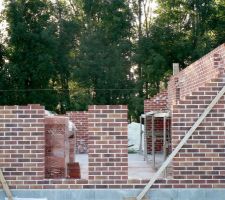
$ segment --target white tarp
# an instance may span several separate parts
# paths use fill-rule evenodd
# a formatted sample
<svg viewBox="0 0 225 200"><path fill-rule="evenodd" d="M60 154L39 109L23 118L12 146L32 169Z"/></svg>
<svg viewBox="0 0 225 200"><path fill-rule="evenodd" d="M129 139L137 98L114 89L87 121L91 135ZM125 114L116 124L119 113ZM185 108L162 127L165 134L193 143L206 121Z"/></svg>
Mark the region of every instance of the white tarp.
<svg viewBox="0 0 225 200"><path fill-rule="evenodd" d="M69 121L69 131L73 131L77 130L77 129L74 123L70 120ZM45 111L45 115L48 116L57 116L57 115L50 111L46 110Z"/></svg>
<svg viewBox="0 0 225 200"><path fill-rule="evenodd" d="M140 124L138 123L133 122L130 124L128 124L128 145L134 145L130 147L128 148L135 151L137 151L139 150L140 140ZM142 149L143 151L143 147L144 141L142 137L142 139ZM144 130L144 126L142 124L142 130ZM144 136L143 133L142 136Z"/></svg>

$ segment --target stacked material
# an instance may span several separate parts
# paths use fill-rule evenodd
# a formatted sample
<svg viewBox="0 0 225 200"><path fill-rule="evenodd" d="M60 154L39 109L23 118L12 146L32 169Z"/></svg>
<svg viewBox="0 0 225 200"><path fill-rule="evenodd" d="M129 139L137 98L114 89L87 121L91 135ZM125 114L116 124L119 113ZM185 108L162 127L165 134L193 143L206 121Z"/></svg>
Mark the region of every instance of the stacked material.
<svg viewBox="0 0 225 200"><path fill-rule="evenodd" d="M45 165L45 177L48 178L63 178L67 177L67 164L74 161L75 141L74 133L75 129L75 126L70 123L69 122L69 118L64 116L56 116L52 115L50 116L46 116L45 119L45 139L46 143L45 150L46 154Z"/></svg>

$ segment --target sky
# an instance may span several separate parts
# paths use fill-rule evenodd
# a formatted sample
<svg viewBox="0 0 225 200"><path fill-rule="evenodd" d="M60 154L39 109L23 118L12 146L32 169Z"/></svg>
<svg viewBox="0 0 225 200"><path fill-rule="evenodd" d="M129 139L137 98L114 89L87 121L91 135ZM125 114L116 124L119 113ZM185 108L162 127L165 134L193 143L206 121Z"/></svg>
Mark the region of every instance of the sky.
<svg viewBox="0 0 225 200"><path fill-rule="evenodd" d="M3 7L2 3L3 5L3 0L0 0L0 13Z"/></svg>
<svg viewBox="0 0 225 200"><path fill-rule="evenodd" d="M153 12L154 12L158 5L155 0L150 0L152 1L148 1L150 2L150 6ZM0 33L1 31L1 30L6 28L7 24L6 26L6 23L2 22L4 23L0 23ZM0 0L0 13L3 9L3 6L4 2L3 4L4 0ZM154 13L152 16L155 17ZM51 0L53 1L55 0Z"/></svg>

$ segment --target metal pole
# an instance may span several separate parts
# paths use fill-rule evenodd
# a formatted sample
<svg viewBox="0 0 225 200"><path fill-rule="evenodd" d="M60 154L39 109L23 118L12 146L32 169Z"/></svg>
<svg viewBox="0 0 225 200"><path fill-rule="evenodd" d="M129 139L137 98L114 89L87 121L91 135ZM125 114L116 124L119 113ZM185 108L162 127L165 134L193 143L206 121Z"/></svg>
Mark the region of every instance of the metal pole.
<svg viewBox="0 0 225 200"><path fill-rule="evenodd" d="M165 162L167 155L166 151L167 152L166 150L167 148L167 144L166 131L166 117L163 117L163 147L164 159ZM166 169L164 175L166 178L167 171Z"/></svg>
<svg viewBox="0 0 225 200"><path fill-rule="evenodd" d="M166 132L166 117L163 117L163 148L164 158L164 162L166 159L166 147L167 143Z"/></svg>
<svg viewBox="0 0 225 200"><path fill-rule="evenodd" d="M155 164L156 166L155 159L155 141L154 126L154 115L152 115L152 132L151 130L152 134L152 153L153 167L155 170Z"/></svg>
<svg viewBox="0 0 225 200"><path fill-rule="evenodd" d="M147 119L146 120L147 116L145 116L144 121L144 160L147 161L148 160L147 157L147 129L146 125Z"/></svg>
<svg viewBox="0 0 225 200"><path fill-rule="evenodd" d="M143 139L142 135L143 137L142 124L142 116L140 116L140 140L139 149L139 153L142 154L143 153L142 144L142 137Z"/></svg>

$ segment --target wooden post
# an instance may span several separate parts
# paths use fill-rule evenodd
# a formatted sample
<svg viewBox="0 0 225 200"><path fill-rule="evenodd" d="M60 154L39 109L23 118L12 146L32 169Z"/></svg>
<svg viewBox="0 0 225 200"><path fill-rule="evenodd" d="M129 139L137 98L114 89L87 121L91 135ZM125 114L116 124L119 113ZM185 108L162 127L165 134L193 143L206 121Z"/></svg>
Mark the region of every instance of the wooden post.
<svg viewBox="0 0 225 200"><path fill-rule="evenodd" d="M11 192L5 179L1 169L0 170L0 180L2 184L3 188L3 189L5 192L8 198L8 200L13 200L13 196Z"/></svg>

